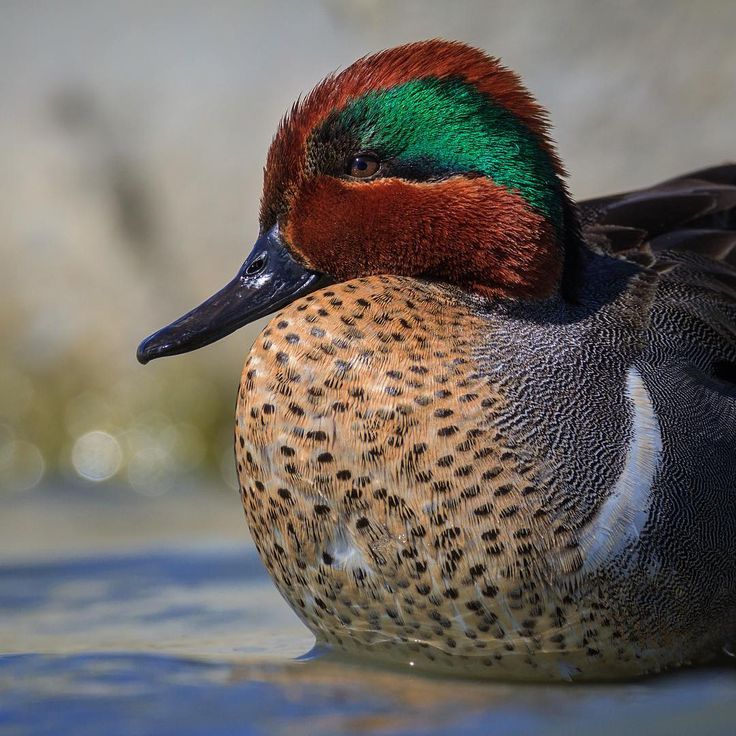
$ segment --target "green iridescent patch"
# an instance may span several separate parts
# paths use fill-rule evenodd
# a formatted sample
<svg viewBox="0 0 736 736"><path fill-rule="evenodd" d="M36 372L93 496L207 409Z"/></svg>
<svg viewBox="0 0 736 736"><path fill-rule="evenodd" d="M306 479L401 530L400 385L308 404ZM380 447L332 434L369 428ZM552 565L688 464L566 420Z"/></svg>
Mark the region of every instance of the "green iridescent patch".
<svg viewBox="0 0 736 736"><path fill-rule="evenodd" d="M412 81L387 90L371 92L349 103L338 115L339 125L356 134L363 148L373 150L399 165L418 166L438 177L456 173L479 173L512 190L518 191L529 204L557 227L561 226L563 214L561 186L550 157L534 133L515 116L471 85L460 79L439 80L434 77Z"/></svg>

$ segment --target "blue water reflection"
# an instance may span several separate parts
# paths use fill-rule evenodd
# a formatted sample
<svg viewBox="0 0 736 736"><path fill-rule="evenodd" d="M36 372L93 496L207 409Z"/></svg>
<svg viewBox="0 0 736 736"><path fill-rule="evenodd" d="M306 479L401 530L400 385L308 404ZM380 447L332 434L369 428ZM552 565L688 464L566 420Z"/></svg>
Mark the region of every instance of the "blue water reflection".
<svg viewBox="0 0 736 736"><path fill-rule="evenodd" d="M311 646L311 637L278 597L251 546L212 545L191 550L175 548L113 555L12 563L0 567L0 734L64 735L203 734L487 734L645 733L650 734L731 734L736 717L736 668L724 666L625 684L590 686L526 686L431 678L371 668L321 655L298 662L294 658Z"/></svg>

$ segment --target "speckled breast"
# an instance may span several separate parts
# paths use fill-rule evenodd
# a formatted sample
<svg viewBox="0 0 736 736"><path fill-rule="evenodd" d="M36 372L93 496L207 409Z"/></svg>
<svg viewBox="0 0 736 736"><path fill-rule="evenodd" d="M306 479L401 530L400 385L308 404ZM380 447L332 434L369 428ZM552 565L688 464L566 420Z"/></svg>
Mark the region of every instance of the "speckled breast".
<svg viewBox="0 0 736 736"><path fill-rule="evenodd" d="M461 669L477 674L549 678L604 668L624 655L616 626L605 618L594 593L582 604L564 591L564 577L580 568L579 554L564 525L552 524L543 500L548 497L540 458L529 448L513 447L498 426L507 409L501 388L484 375L473 352L493 337L475 302L446 287L399 277L375 277L351 281L307 296L280 312L257 339L244 367L238 401L236 447L243 505L255 544L282 594L319 639L334 645L421 666Z"/></svg>

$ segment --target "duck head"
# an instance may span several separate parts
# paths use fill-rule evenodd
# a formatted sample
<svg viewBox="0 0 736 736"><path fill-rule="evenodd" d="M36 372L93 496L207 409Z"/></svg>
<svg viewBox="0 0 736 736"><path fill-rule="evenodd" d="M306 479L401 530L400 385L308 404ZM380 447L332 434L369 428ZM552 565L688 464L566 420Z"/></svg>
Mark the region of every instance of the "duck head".
<svg viewBox="0 0 736 736"><path fill-rule="evenodd" d="M200 306L145 340L137 350L141 362L202 347L326 284L368 275L395 274L445 282L488 299L543 299L568 289L579 234L574 209L563 182L564 173L548 135L546 115L515 74L481 51L460 43L437 40L409 44L362 58L337 75L329 76L293 107L281 123L268 153L260 215L260 237L234 280Z"/></svg>

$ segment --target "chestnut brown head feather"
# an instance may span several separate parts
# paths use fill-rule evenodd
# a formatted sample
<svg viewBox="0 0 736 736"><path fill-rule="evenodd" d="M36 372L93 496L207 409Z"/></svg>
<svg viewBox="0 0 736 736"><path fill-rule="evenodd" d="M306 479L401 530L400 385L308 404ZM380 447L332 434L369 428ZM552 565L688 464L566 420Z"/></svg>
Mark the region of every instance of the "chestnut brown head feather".
<svg viewBox="0 0 736 736"><path fill-rule="evenodd" d="M577 229L562 178L564 173L548 136L546 115L513 72L482 51L457 42L434 40L404 45L359 60L340 73L328 77L293 108L280 125L268 154L261 207L261 226L264 231L277 223L291 250L306 264L342 280L374 273L396 273L444 280L482 294L536 297L548 296L559 285L567 242ZM357 181L351 174L350 162L363 153L380 161L376 173Z"/></svg>

